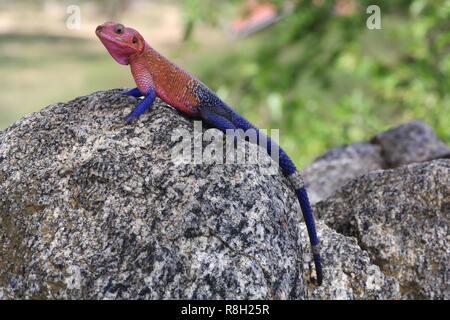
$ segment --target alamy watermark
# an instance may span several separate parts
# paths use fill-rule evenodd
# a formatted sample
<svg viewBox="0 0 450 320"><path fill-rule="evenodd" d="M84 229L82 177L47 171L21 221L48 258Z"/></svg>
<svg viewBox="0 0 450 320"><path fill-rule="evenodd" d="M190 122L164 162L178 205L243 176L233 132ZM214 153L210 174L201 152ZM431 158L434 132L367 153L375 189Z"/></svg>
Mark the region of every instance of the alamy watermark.
<svg viewBox="0 0 450 320"><path fill-rule="evenodd" d="M381 29L381 11L379 6L377 5L369 5L371 6L367 7L366 12L367 14L371 14L366 21L366 24L367 28L371 30L376 29Z"/></svg>
<svg viewBox="0 0 450 320"><path fill-rule="evenodd" d="M77 5L69 5L66 10L66 13L70 15L66 18L66 27L70 30L79 30L81 26L81 10L79 6Z"/></svg>
<svg viewBox="0 0 450 320"><path fill-rule="evenodd" d="M258 163L261 174L273 175L278 173L279 148L278 144L279 136L279 129L271 129L271 138L266 137L267 130L261 129L249 129L245 131L241 129L234 130L229 128L225 134L221 131L213 128L203 131L201 121L194 121L194 130L193 134L186 129L179 128L172 132L171 141L176 143L171 150L171 159L176 165L189 164L213 164L218 165L229 164L250 165ZM262 146L259 149L256 145ZM267 154L270 149L270 156Z"/></svg>
<svg viewBox="0 0 450 320"><path fill-rule="evenodd" d="M65 12L69 15L66 20L66 27L71 30L80 29L81 23L81 10L80 6L76 5L68 5ZM367 28L371 30L376 29L381 29L381 8L377 5L371 5L366 8L366 13L371 15L366 19L366 24Z"/></svg>

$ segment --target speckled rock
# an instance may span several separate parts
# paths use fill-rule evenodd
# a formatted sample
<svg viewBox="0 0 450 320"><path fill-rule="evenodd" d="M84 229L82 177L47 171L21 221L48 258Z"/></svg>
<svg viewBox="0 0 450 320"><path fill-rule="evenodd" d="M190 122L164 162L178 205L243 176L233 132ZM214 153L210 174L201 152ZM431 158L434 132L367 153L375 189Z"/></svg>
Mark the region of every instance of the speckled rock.
<svg viewBox="0 0 450 320"><path fill-rule="evenodd" d="M360 176L350 181L325 201L317 203L317 214L332 228L343 234L356 237L360 246L369 252L372 263L378 265L383 273L398 278L403 299L450 299L449 285L450 245L449 225L450 203L450 160L442 159L429 162L410 165Z"/></svg>
<svg viewBox="0 0 450 320"><path fill-rule="evenodd" d="M396 299L400 297L400 291L397 279L385 275L381 272L379 267L371 263L368 253L360 248L355 238L345 236L326 226L320 219L316 224L318 236L321 242L321 255L324 262L323 269L325 282L319 287L315 286L311 280L311 276L315 277L314 265L312 260L312 256L308 246L304 248L305 274L308 290L307 299L336 300L375 299ZM301 235L303 243L308 243L309 239L307 233L306 226L302 223L301 230Z"/></svg>
<svg viewBox="0 0 450 320"><path fill-rule="evenodd" d="M297 214L298 202L286 179L280 175L260 175L257 165L174 164L171 160L171 149L177 142L170 139L175 128L193 131L193 122L158 100L151 110L142 115L136 122L125 124L123 118L137 103L136 98L120 96L118 90L109 90L49 106L39 112L28 115L0 133L0 298L51 299L269 299L300 299L306 297L299 226Z"/></svg>
<svg viewBox="0 0 450 320"><path fill-rule="evenodd" d="M398 126L387 131L378 134L373 137L371 142L382 147L382 153L387 165L391 168L416 162L421 162L428 161L440 158L450 158L450 147L446 146L437 136L432 128L420 120L416 120Z"/></svg>
<svg viewBox="0 0 450 320"><path fill-rule="evenodd" d="M358 142L351 144L329 149L303 170L304 177L311 203L315 203L325 199L348 180L362 174L385 168L384 160L381 156L381 147L367 142Z"/></svg>

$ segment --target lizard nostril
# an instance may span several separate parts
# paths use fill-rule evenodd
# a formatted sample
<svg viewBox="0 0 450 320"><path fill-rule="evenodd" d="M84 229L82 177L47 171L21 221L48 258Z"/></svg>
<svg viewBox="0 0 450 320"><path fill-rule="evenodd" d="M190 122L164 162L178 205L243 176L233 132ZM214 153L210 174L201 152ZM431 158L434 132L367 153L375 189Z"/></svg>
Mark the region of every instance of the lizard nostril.
<svg viewBox="0 0 450 320"><path fill-rule="evenodd" d="M99 27L98 25L95 31L97 32L101 31L103 27L101 26L103 25L99 25Z"/></svg>

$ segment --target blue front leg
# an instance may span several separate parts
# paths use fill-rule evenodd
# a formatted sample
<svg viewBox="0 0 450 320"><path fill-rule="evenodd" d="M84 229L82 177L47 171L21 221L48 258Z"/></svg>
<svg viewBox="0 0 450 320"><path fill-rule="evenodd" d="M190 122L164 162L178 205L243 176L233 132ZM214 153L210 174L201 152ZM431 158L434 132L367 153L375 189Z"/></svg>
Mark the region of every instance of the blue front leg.
<svg viewBox="0 0 450 320"><path fill-rule="evenodd" d="M130 114L125 117L125 121L127 122L131 121L135 119L151 106L154 101L156 97L156 93L154 89L150 89L147 93L145 98L139 102L139 104L134 108Z"/></svg>
<svg viewBox="0 0 450 320"><path fill-rule="evenodd" d="M126 92L122 93L122 95L129 96L139 97L145 95L143 94L142 94L140 90L137 88L133 88L135 89L132 89Z"/></svg>

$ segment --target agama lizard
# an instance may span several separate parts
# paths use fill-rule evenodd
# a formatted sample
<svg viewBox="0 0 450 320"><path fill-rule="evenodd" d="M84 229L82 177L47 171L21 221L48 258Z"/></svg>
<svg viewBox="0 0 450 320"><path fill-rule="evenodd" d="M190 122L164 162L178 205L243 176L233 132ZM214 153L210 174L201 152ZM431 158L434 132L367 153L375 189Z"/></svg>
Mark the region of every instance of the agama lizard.
<svg viewBox="0 0 450 320"><path fill-rule="evenodd" d="M128 122L135 119L151 106L157 96L183 113L202 120L224 132L228 129L241 129L245 131L252 128L258 133L257 144L260 145L260 138L262 134L258 129L241 115L229 107L211 90L204 84L186 71L169 60L153 49L136 30L113 22L106 22L96 28L96 34L111 55L121 65L130 65L132 74L138 87L123 94L138 97L145 96L125 119ZM313 216L302 176L286 153L274 142L269 137L264 136L265 147L269 155L272 156L271 149L274 145L278 149L279 165L283 172L290 180L298 197L309 235L317 277L316 282L319 286L322 282L322 271L318 240Z"/></svg>

